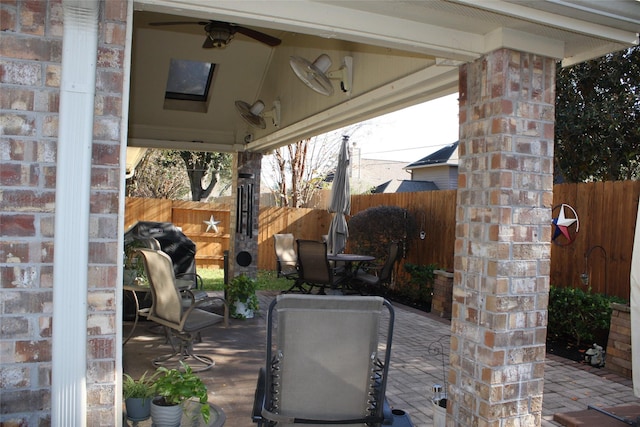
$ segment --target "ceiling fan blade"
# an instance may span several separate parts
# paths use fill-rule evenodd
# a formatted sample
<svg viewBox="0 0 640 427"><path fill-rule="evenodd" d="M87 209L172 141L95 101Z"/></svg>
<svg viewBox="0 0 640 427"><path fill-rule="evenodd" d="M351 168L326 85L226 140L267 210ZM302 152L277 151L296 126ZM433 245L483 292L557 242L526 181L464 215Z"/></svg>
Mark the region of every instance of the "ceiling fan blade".
<svg viewBox="0 0 640 427"><path fill-rule="evenodd" d="M215 47L213 40L208 36L207 36L202 46L203 49L210 49Z"/></svg>
<svg viewBox="0 0 640 427"><path fill-rule="evenodd" d="M170 22L153 22L148 24L148 25L153 26L161 26L180 25L186 25L193 24L202 25L206 25L210 22L206 21L172 21Z"/></svg>
<svg viewBox="0 0 640 427"><path fill-rule="evenodd" d="M240 26L234 26L237 32L245 35L254 39L270 46L278 46L281 42L281 40L277 38L255 30L248 28Z"/></svg>

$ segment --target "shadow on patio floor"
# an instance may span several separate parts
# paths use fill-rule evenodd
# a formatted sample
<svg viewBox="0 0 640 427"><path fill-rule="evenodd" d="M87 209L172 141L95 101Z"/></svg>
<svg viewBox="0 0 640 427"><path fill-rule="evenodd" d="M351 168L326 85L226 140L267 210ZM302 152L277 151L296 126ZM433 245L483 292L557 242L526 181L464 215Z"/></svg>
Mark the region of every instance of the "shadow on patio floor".
<svg viewBox="0 0 640 427"><path fill-rule="evenodd" d="M432 426L431 392L433 384L444 384L448 367L450 322L430 314L395 304L396 318L389 382L387 388L387 398L393 407L404 410L409 414L415 426ZM203 342L195 344L196 352L208 354L214 358L216 365L211 369L200 374L209 389L209 401L221 407L227 418L226 427L249 427L254 425L250 419L258 370L264 362L266 311L275 293L260 293L260 312L253 319L243 320L230 319L230 327L216 326L203 333ZM548 356L546 360L542 426L559 426L552 420L554 413L586 409L588 405L607 407L628 403L640 403L640 399L634 398L630 381L614 375L580 369L576 362L566 361L556 356ZM151 322L141 322L136 329L135 334L123 349L123 370L136 378L146 370L153 371L151 360L158 355L167 353L171 350L163 337L148 330ZM133 322L126 322L123 331L126 337Z"/></svg>

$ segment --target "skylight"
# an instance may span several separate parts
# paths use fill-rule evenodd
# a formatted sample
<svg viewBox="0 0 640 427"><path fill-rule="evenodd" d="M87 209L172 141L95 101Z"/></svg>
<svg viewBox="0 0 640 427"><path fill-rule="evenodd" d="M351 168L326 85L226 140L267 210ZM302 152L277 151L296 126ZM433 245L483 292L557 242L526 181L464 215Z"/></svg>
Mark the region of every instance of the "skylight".
<svg viewBox="0 0 640 427"><path fill-rule="evenodd" d="M210 88L215 67L215 64L196 61L173 59L170 60L169 72L165 95L165 99L183 100L192 101L206 102Z"/></svg>

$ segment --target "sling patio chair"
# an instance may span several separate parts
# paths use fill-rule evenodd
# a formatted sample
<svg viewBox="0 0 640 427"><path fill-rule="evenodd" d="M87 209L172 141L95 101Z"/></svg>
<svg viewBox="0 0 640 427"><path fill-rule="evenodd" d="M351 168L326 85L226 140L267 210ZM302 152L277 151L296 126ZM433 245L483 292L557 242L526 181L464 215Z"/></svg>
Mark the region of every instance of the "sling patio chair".
<svg viewBox="0 0 640 427"><path fill-rule="evenodd" d="M269 306L267 322L266 365L260 369L255 396L252 419L260 426L290 426L296 424L380 426L384 424L392 424L393 414L385 399L385 395L391 350L394 320L394 311L390 303L381 297L371 296L351 296L280 294Z"/></svg>
<svg viewBox="0 0 640 427"><path fill-rule="evenodd" d="M165 327L173 349L173 353L157 357L153 361L154 366L158 366L175 362L193 360L200 363L201 367L193 366L195 372L201 371L211 368L215 363L210 356L193 353L193 344L195 340L201 341L200 331L222 322L227 327L229 313L226 301L222 298L217 297L197 298L189 288L181 292L190 297L190 305L185 307L180 289L176 285L171 259L167 254L159 250L145 249L137 249L142 257L150 284L152 298L152 302L147 319ZM222 303L224 311L222 315L207 311L199 307L210 306L216 302Z"/></svg>
<svg viewBox="0 0 640 427"><path fill-rule="evenodd" d="M284 277L288 279L296 279L298 275L297 262L297 255L295 245L295 239L294 235L289 233L290 234L274 234L274 247L276 256L277 272L277 277Z"/></svg>
<svg viewBox="0 0 640 427"><path fill-rule="evenodd" d="M398 242L394 241L390 243L387 257L381 266L371 266L367 268L362 268L357 270L350 281L352 286L364 293L384 294L386 290L383 285L390 284L393 276L393 269L400 255Z"/></svg>
<svg viewBox="0 0 640 427"><path fill-rule="evenodd" d="M336 269L332 267L327 257L327 246L325 242L299 239L297 243L298 269L298 276L292 286L285 293L293 292L295 290L304 293L311 293L314 287L319 287L319 294L324 294L326 287L336 291L346 277L336 274Z"/></svg>

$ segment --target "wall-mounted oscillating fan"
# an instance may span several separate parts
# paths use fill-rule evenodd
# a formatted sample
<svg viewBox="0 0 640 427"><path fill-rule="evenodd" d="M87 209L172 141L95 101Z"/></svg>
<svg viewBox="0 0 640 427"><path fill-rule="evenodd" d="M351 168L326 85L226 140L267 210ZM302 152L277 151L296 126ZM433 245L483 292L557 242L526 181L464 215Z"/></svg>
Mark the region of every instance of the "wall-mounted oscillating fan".
<svg viewBox="0 0 640 427"><path fill-rule="evenodd" d="M275 100L273 103L273 108L268 111L264 111L265 105L262 101L258 100L252 106L247 103L239 100L240 101L235 101L235 105L241 116L249 125L256 128L265 129L266 127L265 117L270 117L273 123L277 128L280 124L281 105L279 100Z"/></svg>
<svg viewBox="0 0 640 427"><path fill-rule="evenodd" d="M353 58L349 56L344 56L342 65L338 70L332 71L328 71L332 64L332 62L328 55L322 54L312 63L305 59L297 56L290 56L290 65L297 77L306 85L313 90L323 95L328 96L332 95L334 91L330 79L339 79L342 91L347 93L351 91L353 76Z"/></svg>
<svg viewBox="0 0 640 427"><path fill-rule="evenodd" d="M280 44L282 40L256 30L230 23L210 20L211 21L182 21L160 22L149 23L150 26L190 25L203 25L207 36L201 48L224 48L232 39L236 32L247 36L272 47Z"/></svg>

